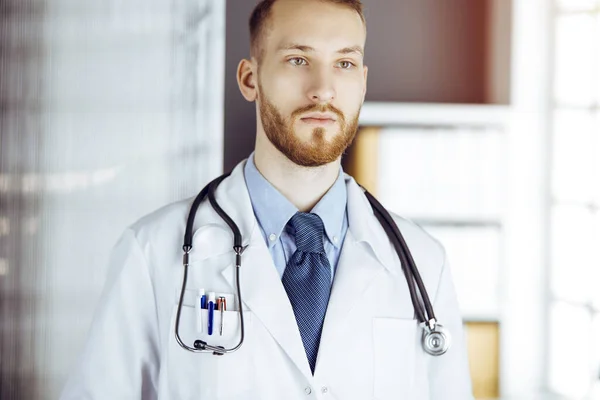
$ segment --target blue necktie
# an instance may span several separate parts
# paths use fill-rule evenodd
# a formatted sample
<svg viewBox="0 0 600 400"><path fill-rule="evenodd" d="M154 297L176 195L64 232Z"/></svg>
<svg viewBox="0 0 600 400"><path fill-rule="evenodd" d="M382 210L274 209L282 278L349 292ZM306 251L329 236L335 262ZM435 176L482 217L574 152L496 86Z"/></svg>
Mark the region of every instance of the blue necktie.
<svg viewBox="0 0 600 400"><path fill-rule="evenodd" d="M312 372L314 372L324 319L331 289L331 270L329 261L325 253L323 242L324 234L323 222L317 214L297 212L288 223L295 231L295 238L297 249L289 260L286 267L282 278L282 282L291 303Z"/></svg>

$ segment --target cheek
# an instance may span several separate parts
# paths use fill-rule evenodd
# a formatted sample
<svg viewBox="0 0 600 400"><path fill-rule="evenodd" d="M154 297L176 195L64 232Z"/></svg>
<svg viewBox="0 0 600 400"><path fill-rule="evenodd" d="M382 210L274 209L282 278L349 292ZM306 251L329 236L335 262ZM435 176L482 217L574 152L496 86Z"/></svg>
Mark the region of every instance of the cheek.
<svg viewBox="0 0 600 400"><path fill-rule="evenodd" d="M297 109L307 105L307 102L302 92L302 85L299 81L292 79L284 79L280 78L271 80L268 87L263 88L263 91L267 98L277 109L283 117L287 118Z"/></svg>
<svg viewBox="0 0 600 400"><path fill-rule="evenodd" d="M361 84L352 83L348 83L341 86L341 87L337 92L338 103L339 107L347 116L355 114L361 106L363 102L363 92Z"/></svg>
<svg viewBox="0 0 600 400"><path fill-rule="evenodd" d="M285 104L292 103L297 103L303 101L303 94L304 82L297 76L290 76L288 77L280 77L273 80L271 86L272 90L271 93L275 99L276 97Z"/></svg>
<svg viewBox="0 0 600 400"><path fill-rule="evenodd" d="M343 99L350 103L354 103L362 98L363 94L363 90L364 86L362 80L356 79L344 79L339 82L337 89L338 94L338 98Z"/></svg>

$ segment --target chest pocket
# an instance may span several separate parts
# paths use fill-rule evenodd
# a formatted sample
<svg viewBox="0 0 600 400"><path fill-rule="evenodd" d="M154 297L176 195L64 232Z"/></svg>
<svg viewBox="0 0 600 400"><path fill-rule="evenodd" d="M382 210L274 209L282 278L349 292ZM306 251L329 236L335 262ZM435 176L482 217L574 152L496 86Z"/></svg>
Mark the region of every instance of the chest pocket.
<svg viewBox="0 0 600 400"><path fill-rule="evenodd" d="M240 349L232 353L218 356L208 352L204 353L193 353L184 349L177 343L174 333L177 309L176 303L173 308L167 360L169 387L171 398L178 399L200 399L207 398L230 399L242 399L248 393L252 392L251 361L252 335L250 334L252 325L252 313L248 310L243 311L245 334L244 342ZM208 318L208 310L202 310L202 332L198 331L196 311L194 307L184 304L182 307L179 325L179 336L187 346L193 347L194 341L199 339L209 344L229 348L236 346L239 342L241 334L240 316L238 311L223 311L223 334L220 333L221 313L216 310L214 314L214 327L212 335L208 334L207 324Z"/></svg>
<svg viewBox="0 0 600 400"><path fill-rule="evenodd" d="M373 318L374 360L374 396L375 400L402 399L413 399L416 379L415 373L416 367L417 321L412 319L388 318Z"/></svg>

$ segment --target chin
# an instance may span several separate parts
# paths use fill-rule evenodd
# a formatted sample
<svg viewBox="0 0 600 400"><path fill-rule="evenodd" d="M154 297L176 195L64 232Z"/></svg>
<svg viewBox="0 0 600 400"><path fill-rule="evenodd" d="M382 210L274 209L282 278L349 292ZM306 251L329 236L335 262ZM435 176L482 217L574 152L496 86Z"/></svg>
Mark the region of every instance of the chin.
<svg viewBox="0 0 600 400"><path fill-rule="evenodd" d="M305 130L307 132L302 136L308 136L313 137L321 135L326 139L330 139L335 137L341 134L339 127L335 126L324 126L320 127L311 127Z"/></svg>

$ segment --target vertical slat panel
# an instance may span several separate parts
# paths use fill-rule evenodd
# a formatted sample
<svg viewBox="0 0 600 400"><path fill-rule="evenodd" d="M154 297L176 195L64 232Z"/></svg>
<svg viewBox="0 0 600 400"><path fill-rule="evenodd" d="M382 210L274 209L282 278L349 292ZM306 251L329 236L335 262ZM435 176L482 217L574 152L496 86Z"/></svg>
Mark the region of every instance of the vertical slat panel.
<svg viewBox="0 0 600 400"><path fill-rule="evenodd" d="M4 0L0 2L0 252L0 399L56 399L83 343L104 281L109 252L124 228L142 216L167 203L195 194L208 180L222 171L222 111L213 112L222 95L222 77L214 72L223 70L224 1L214 0L80 1L64 0Z"/></svg>
<svg viewBox="0 0 600 400"><path fill-rule="evenodd" d="M0 48L0 218L5 226L0 238L0 399L34 398L35 388L40 379L35 363L35 352L32 345L36 342L38 325L38 285L44 278L44 268L38 268L43 260L41 250L44 240L38 228L43 195L34 189L35 183L31 178L41 170L40 155L43 144L41 98L42 100L41 83L43 76L42 50L44 2L27 0L17 1L2 1Z"/></svg>

